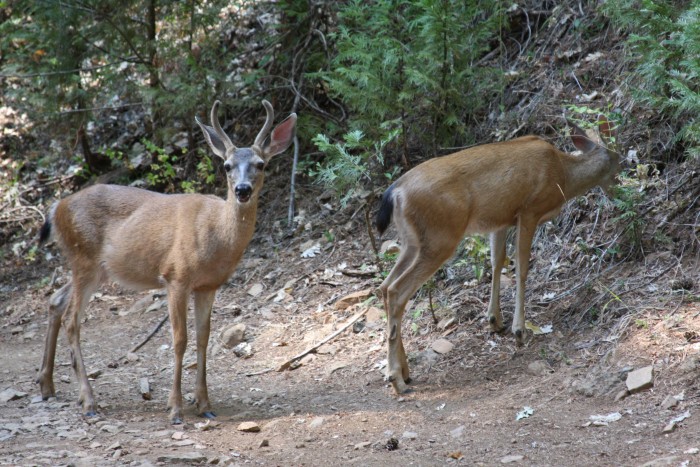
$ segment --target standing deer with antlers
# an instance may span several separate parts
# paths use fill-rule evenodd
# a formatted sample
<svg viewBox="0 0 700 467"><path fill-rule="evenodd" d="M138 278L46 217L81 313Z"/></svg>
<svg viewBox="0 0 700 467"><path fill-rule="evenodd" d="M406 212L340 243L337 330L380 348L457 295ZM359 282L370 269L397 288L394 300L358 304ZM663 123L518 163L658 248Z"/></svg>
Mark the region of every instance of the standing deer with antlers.
<svg viewBox="0 0 700 467"><path fill-rule="evenodd" d="M571 124L571 141L584 154L576 156L562 152L537 136L526 136L510 141L478 146L449 155L429 160L408 171L387 189L382 198L376 221L380 235L386 230L393 218L402 246L397 262L380 287L388 320L388 378L397 394L408 390L409 368L401 336L402 318L407 302L426 280L434 274L442 264L450 258L465 234L490 232L492 272L492 285L487 317L493 331L500 332L503 328L499 297L501 269L504 263L507 228L517 227L516 254L517 293L512 330L518 344L522 344L525 318L525 284L528 271L532 239L539 224L555 217L567 200L577 196L598 185L606 190L613 183L619 168L619 155L606 148L602 140ZM599 134L610 138L611 132L608 120L599 117Z"/></svg>
<svg viewBox="0 0 700 467"><path fill-rule="evenodd" d="M111 279L131 289L166 289L174 352L173 384L168 403L172 424L182 423L182 363L187 341L186 318L189 296L194 295L197 360L195 402L199 414L210 419L215 416L210 407L206 381L206 352L210 331L210 316L217 289L231 276L254 232L259 192L263 184L265 167L271 158L287 149L293 139L297 116L293 113L270 132L274 118L272 104L262 101L268 118L251 147L237 148L220 127L217 112L220 102L216 100L211 109L211 127L196 120L213 152L223 160L228 186L227 200L199 194L162 194L132 187L100 185L89 187L54 204L39 236L42 242L52 236L56 239L72 271L72 279L51 297L48 328L42 365L37 381L44 399L55 396L53 377L55 351L60 325L64 323L71 351L72 365L80 385L79 402L85 415L92 416L96 413L95 401L86 373L80 346L80 320L90 298L104 280Z"/></svg>

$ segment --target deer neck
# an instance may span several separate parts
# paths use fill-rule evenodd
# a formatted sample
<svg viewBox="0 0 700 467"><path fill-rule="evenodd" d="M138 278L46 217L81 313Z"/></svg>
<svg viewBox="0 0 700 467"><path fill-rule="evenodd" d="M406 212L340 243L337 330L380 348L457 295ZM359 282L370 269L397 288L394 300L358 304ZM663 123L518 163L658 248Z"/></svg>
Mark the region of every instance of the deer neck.
<svg viewBox="0 0 700 467"><path fill-rule="evenodd" d="M247 203L243 204L239 203L230 189L226 203L226 208L224 217L226 225L230 233L230 238L234 238L238 241L245 240L246 243L252 236L254 231L256 220L258 199L256 194Z"/></svg>
<svg viewBox="0 0 700 467"><path fill-rule="evenodd" d="M616 165L608 153L601 153L585 154L581 156L575 156L568 154L564 154L564 166L566 173L566 186L564 189L565 198L568 199L581 195L593 187L605 182L613 174Z"/></svg>

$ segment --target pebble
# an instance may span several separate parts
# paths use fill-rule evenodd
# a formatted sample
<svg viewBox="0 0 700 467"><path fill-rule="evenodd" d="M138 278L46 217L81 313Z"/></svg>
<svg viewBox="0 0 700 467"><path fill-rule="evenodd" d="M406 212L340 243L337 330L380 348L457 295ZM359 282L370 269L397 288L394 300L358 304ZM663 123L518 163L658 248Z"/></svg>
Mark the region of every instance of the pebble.
<svg viewBox="0 0 700 467"><path fill-rule="evenodd" d="M509 455L500 459L500 463L504 464L523 461L524 457L525 456L520 455Z"/></svg>
<svg viewBox="0 0 700 467"><path fill-rule="evenodd" d="M627 376L626 385L629 392L633 394L652 387L654 382L653 377L653 369L652 365L629 372Z"/></svg>
<svg viewBox="0 0 700 467"><path fill-rule="evenodd" d="M406 431L402 434L402 438L409 439L417 439L418 435L416 432Z"/></svg>
<svg viewBox="0 0 700 467"><path fill-rule="evenodd" d="M324 422L325 421L323 417L315 417L309 424L309 428L316 429L314 428L319 428Z"/></svg>
<svg viewBox="0 0 700 467"><path fill-rule="evenodd" d="M261 430L260 426L255 422L243 422L238 425L237 429L238 431L249 432L260 432Z"/></svg>

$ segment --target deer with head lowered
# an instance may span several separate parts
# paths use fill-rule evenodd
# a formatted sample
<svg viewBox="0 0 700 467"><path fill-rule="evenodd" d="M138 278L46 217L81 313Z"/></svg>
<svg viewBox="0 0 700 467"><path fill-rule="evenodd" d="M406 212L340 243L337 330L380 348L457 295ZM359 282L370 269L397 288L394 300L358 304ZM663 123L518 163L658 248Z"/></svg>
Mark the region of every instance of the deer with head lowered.
<svg viewBox="0 0 700 467"><path fill-rule="evenodd" d="M516 254L517 291L512 330L518 344L522 344L525 318L525 284L528 271L531 246L537 225L557 216L566 200L581 195L594 186L600 186L605 190L614 183L619 167L619 156L607 148L600 136L611 137L610 123L603 117L599 117L599 136L589 135L571 123L571 138L576 148L584 153L580 156L564 153L537 136L525 136L509 141L478 146L426 161L410 170L389 187L383 195L375 223L381 236L393 220L402 244L396 264L380 286L388 319L388 364L387 377L396 393L408 391L409 368L401 336L402 317L407 303L416 291L450 258L465 234L490 233L492 276L491 293L487 316L492 331L501 332L503 327L499 296L501 271L506 255L506 234L509 227L517 227Z"/></svg>
<svg viewBox="0 0 700 467"><path fill-rule="evenodd" d="M216 101L211 108L211 127L196 119L213 153L222 159L228 186L227 200L199 194L163 194L137 188L112 185L95 185L69 196L53 205L40 233L40 241L55 238L72 271L72 278L50 298L48 330L41 369L37 380L44 400L55 395L53 374L57 337L63 321L70 347L73 368L80 386L79 399L84 415L96 415L96 404L87 376L80 346L80 320L90 298L102 281L110 279L134 290L166 289L169 315L171 321L174 356L173 384L168 401L170 421L174 424L182 423L183 411L181 383L182 363L187 341L186 319L189 297L193 294L197 361L195 402L199 414L208 418L214 417L209 401L206 379L206 352L210 331L210 316L217 289L231 276L254 232L259 191L263 185L265 167L271 158L287 149L293 140L297 116L293 113L270 132L274 119L273 106L265 100L266 121L251 147L237 148L220 127L217 113L220 102Z"/></svg>

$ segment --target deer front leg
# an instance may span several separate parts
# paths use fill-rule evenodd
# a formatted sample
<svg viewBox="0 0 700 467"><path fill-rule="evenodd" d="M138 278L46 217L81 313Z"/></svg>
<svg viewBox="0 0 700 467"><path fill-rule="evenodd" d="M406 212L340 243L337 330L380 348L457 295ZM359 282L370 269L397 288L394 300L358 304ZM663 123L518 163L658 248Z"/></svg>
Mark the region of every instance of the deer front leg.
<svg viewBox="0 0 700 467"><path fill-rule="evenodd" d="M54 365L57 342L63 316L70 302L70 297L72 293L72 284L70 281L52 295L50 300L49 315L49 320L41 368L36 381L40 386L41 393L43 401L56 396L55 388L53 380Z"/></svg>
<svg viewBox="0 0 700 467"><path fill-rule="evenodd" d="M210 322L212 306L215 298L216 290L211 291L200 291L194 293L194 299L197 353L197 374L195 396L195 401L199 414L204 417L213 419L216 415L211 410L207 389L206 374L207 347L210 334Z"/></svg>
<svg viewBox="0 0 700 467"><path fill-rule="evenodd" d="M517 346L523 345L525 317L525 286L528 273L532 239L533 239L537 223L528 219L521 217L518 222L517 231L517 245L516 249L517 261L516 268L517 282L516 301L512 327L512 331L515 337Z"/></svg>
<svg viewBox="0 0 700 467"><path fill-rule="evenodd" d="M491 330L499 333L504 330L503 321L500 306L500 277L505 258L506 237L507 229L503 229L490 234L491 261L492 265L492 279L490 300L487 313L487 317Z"/></svg>
<svg viewBox="0 0 700 467"><path fill-rule="evenodd" d="M183 408L181 383L182 377L182 364L187 342L186 316L187 308L187 301L189 294L185 287L173 285L169 285L167 293L169 313L171 325L174 355L173 383L168 402L168 407L170 411L169 417L172 424L183 424L183 416L182 412Z"/></svg>

